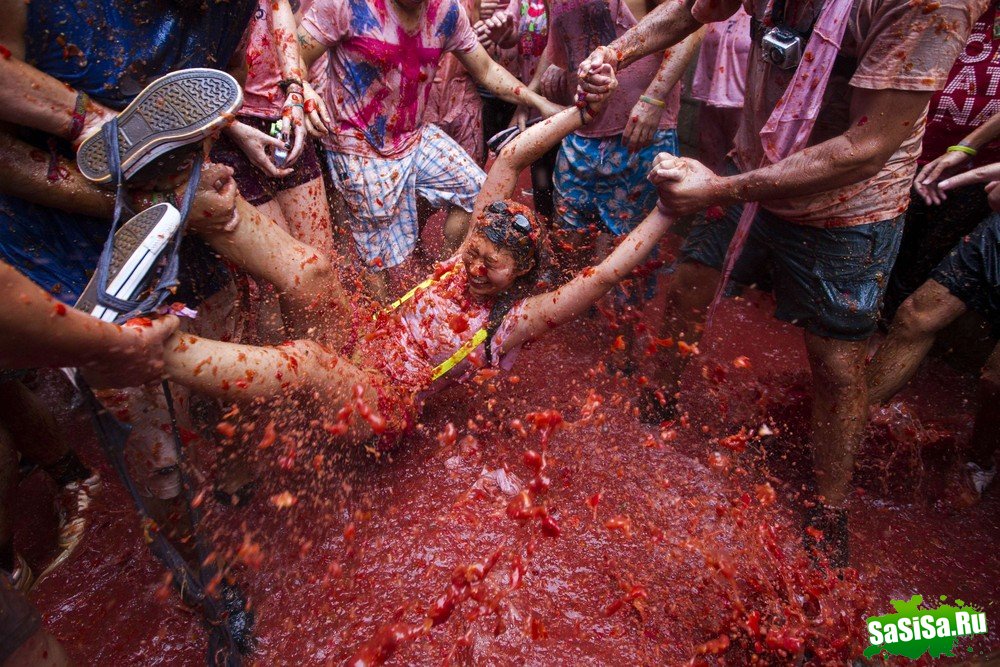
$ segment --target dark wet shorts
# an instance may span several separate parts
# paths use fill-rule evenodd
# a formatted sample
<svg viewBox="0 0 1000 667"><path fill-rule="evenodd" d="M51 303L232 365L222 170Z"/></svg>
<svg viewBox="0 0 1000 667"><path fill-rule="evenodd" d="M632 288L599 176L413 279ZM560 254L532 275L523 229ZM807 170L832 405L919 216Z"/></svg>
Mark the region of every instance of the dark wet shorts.
<svg viewBox="0 0 1000 667"><path fill-rule="evenodd" d="M210 156L213 162L228 165L234 169L234 176L241 195L248 203L255 206L269 202L279 193L305 184L322 176L322 170L315 143L311 139L307 138L303 152L293 167L293 173L284 178L271 178L254 165L246 156L226 135L222 135L214 145ZM236 120L268 134L272 124L276 120L243 115L239 115Z"/></svg>
<svg viewBox="0 0 1000 667"><path fill-rule="evenodd" d="M96 268L104 241L110 229L109 221L64 212L31 203L15 197L0 195L0 260L5 261L62 302L71 305L76 302ZM232 277L224 263L214 251L197 237L189 234L182 242L181 253L180 284L174 299L193 307L226 286Z"/></svg>
<svg viewBox="0 0 1000 667"><path fill-rule="evenodd" d="M903 229L903 215L876 223L848 227L820 228L788 222L761 208L752 226L742 253L733 270L732 282L772 291L776 300L775 316L819 336L848 341L865 340L875 332L878 313L887 283L887 279L898 252ZM728 247L736 229L743 208L741 204L728 208L721 219L707 221L693 227L682 248L680 261L693 261L721 270Z"/></svg>
<svg viewBox="0 0 1000 667"><path fill-rule="evenodd" d="M931 273L931 278L945 287L969 308L983 316L991 324L993 336L1000 336L1000 214L993 213L959 242Z"/></svg>
<svg viewBox="0 0 1000 667"><path fill-rule="evenodd" d="M6 573L0 571L0 664L5 664L9 658L31 638L41 627L41 621L39 613L28 601L26 597L14 589Z"/></svg>

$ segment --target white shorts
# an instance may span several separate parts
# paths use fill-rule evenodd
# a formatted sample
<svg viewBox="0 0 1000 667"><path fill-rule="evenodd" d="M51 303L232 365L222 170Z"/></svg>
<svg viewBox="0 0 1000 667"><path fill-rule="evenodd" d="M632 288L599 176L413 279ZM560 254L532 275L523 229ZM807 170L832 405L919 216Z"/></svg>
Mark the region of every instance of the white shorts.
<svg viewBox="0 0 1000 667"><path fill-rule="evenodd" d="M400 158L385 158L326 151L327 159L336 184L343 196L352 232L360 257L370 266L376 269L390 268L401 263L409 257L418 243L419 229L416 200L418 195L435 207L454 205L470 212L486 175L470 157L465 150L436 126L427 123L423 128L419 142L411 152Z"/></svg>

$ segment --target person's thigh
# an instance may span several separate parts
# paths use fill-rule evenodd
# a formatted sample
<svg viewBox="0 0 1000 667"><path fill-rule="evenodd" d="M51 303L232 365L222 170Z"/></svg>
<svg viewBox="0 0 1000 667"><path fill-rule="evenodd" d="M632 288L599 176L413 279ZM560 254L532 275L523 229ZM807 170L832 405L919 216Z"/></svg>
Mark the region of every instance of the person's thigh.
<svg viewBox="0 0 1000 667"><path fill-rule="evenodd" d="M280 192L277 196L289 226L289 231L293 237L331 257L335 255L330 206L322 176L297 186Z"/></svg>
<svg viewBox="0 0 1000 667"><path fill-rule="evenodd" d="M28 601L26 597L14 589L7 574L0 572L0 664L7 664L8 660L17 654L42 627L39 613Z"/></svg>
<svg viewBox="0 0 1000 667"><path fill-rule="evenodd" d="M719 272L723 271L730 252L738 252L730 279L730 288L740 285L766 290L771 286L770 245L766 234L762 233L760 213L752 223L744 242L735 248L731 246L745 207L742 203L725 208L721 217L708 216L693 226L681 247L678 263L696 262Z"/></svg>
<svg viewBox="0 0 1000 667"><path fill-rule="evenodd" d="M983 316L991 326L994 337L1000 335L1000 214L994 212L956 245L931 273L931 278L939 283L968 307Z"/></svg>
<svg viewBox="0 0 1000 667"><path fill-rule="evenodd" d="M424 127L419 146L416 151L415 173L416 177L416 193L434 207L455 206L471 213L478 194L485 179L485 172L475 163L470 155L453 139L436 126L429 124Z"/></svg>
<svg viewBox="0 0 1000 667"><path fill-rule="evenodd" d="M902 235L903 216L871 224L834 228L820 228L794 224L766 213L766 229L760 230L772 240L773 286L777 304L775 317L802 327L816 336L845 341L867 340L875 331L880 307Z"/></svg>

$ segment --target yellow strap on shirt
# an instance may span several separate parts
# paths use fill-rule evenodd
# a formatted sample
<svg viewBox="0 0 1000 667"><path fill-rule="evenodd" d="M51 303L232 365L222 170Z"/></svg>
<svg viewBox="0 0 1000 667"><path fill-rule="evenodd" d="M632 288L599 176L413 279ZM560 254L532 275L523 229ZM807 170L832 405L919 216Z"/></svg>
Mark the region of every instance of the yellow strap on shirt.
<svg viewBox="0 0 1000 667"><path fill-rule="evenodd" d="M473 336L449 357L433 369L432 380L436 380L447 373L462 361L487 339L487 328L480 328ZM430 278L420 283L387 307L383 312L390 312L395 310L414 296L420 290L426 289L440 280L452 273L454 269L445 273L439 278Z"/></svg>
<svg viewBox="0 0 1000 667"><path fill-rule="evenodd" d="M466 358L475 349L487 339L487 330L481 327L473 336L470 340L465 343L454 353L435 368L432 375L432 379L435 380L447 373L455 366Z"/></svg>

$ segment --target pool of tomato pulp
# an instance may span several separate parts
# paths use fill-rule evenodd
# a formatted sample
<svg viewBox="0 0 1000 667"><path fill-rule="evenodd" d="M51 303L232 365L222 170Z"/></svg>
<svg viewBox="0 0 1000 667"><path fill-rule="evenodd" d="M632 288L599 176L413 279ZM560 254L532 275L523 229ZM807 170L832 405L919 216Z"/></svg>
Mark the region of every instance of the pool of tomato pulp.
<svg viewBox="0 0 1000 667"><path fill-rule="evenodd" d="M1000 498L994 490L972 508L955 503L947 479L969 436L975 405L974 382L935 360L901 396L910 410L887 410L870 428L860 452L850 508L853 567L843 578L811 566L800 542L801 513L811 469L808 442L809 376L798 331L770 320L771 302L751 294L725 303L684 376L680 401L684 417L660 427L642 424L628 405L637 392L638 378L607 371L619 334L603 315L584 317L524 349L511 374L484 373L429 400L416 433L392 453L344 458L301 420L281 417L295 405L245 411L235 418L239 435L227 451L252 457L262 480L250 505L232 510L205 500L206 526L256 612L257 664L685 664L791 664L843 664L866 646L865 617L891 612L890 600L918 594L963 599L987 612L990 634L958 643L959 658L998 649ZM207 637L197 615L183 606L147 549L129 498L102 461L84 414L67 415L84 456L101 466L107 485L91 509L88 534L72 560L40 584L32 596L49 626L80 664L198 664L204 661ZM52 551L53 517L42 511L53 491L39 474L23 482L18 507L18 546L36 563ZM198 460L211 469L211 453Z"/></svg>

